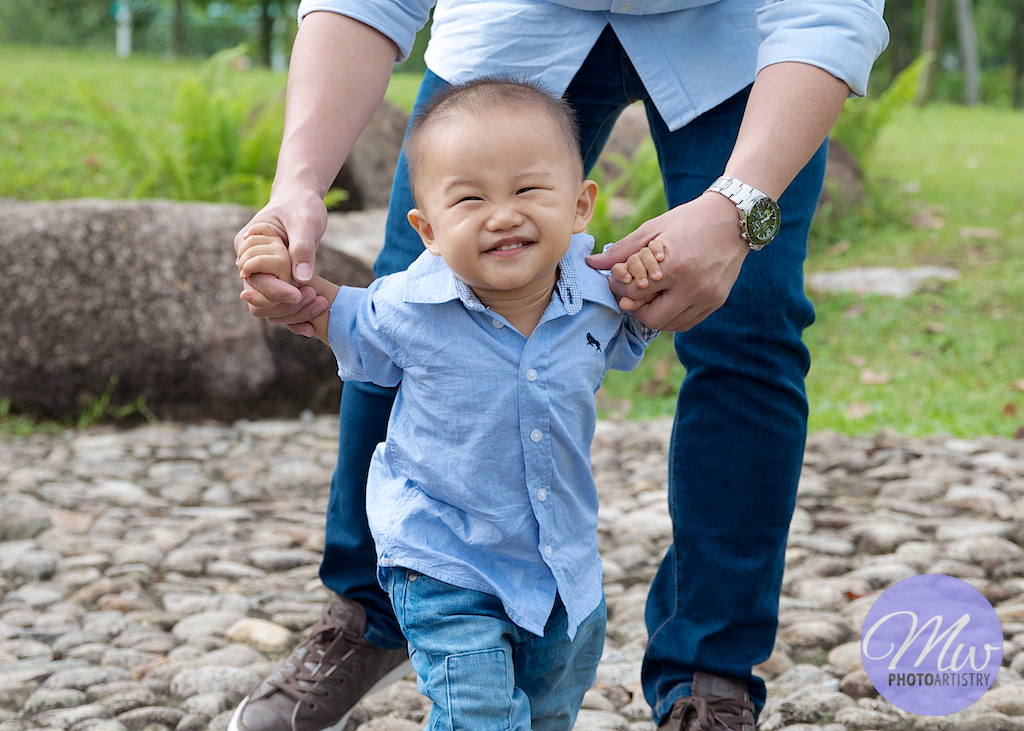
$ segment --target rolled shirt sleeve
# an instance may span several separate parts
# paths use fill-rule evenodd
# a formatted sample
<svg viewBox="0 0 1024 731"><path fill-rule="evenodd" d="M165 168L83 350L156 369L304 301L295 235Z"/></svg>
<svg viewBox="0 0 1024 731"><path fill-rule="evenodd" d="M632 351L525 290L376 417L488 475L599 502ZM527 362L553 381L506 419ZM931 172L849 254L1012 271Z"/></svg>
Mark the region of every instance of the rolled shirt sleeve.
<svg viewBox="0 0 1024 731"><path fill-rule="evenodd" d="M298 18L300 25L305 15L317 11L329 11L347 16L366 24L392 40L399 48L397 63L405 60L409 55L417 32L426 24L430 10L434 4L432 0L301 0L298 11Z"/></svg>
<svg viewBox="0 0 1024 731"><path fill-rule="evenodd" d="M328 342L338 362L338 372L341 379L371 382L384 387L396 387L403 376L401 349L390 336L384 321L388 317L378 307L374 297L388 277L373 281L368 288L341 287L331 307L328 325Z"/></svg>
<svg viewBox="0 0 1024 731"><path fill-rule="evenodd" d="M769 0L757 12L757 27L762 39L758 52L757 70L781 62L801 62L819 67L847 83L853 95L862 96L866 95L869 73L875 60L888 44L889 33L882 16L884 0Z"/></svg>
<svg viewBox="0 0 1024 731"><path fill-rule="evenodd" d="M764 66L792 60L820 67L848 84L854 95L865 95L871 65L888 43L888 31L882 18L883 0L650 0L643 2L620 0L443 0L435 10L430 42L425 57L428 68L449 83L460 83L486 74L505 73L534 78L557 95L565 91L605 26L610 23L669 129L675 131L748 86ZM318 9L347 15L378 30L397 44L401 61L409 54L417 31L426 23L434 0L301 0L299 18Z"/></svg>

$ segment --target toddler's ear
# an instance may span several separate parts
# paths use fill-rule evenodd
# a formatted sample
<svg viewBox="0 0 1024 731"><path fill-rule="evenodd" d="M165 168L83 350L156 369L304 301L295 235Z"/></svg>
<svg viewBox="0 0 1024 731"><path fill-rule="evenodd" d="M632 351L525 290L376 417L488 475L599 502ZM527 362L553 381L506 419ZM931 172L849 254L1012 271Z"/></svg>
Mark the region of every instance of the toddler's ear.
<svg viewBox="0 0 1024 731"><path fill-rule="evenodd" d="M598 189L597 183L589 179L582 182L578 197L573 229L573 233L580 233L584 231L589 224L593 216Z"/></svg>
<svg viewBox="0 0 1024 731"><path fill-rule="evenodd" d="M441 255L438 247L430 224L419 209L414 208L408 212L407 218L411 226L415 229L422 239L427 250L437 256Z"/></svg>

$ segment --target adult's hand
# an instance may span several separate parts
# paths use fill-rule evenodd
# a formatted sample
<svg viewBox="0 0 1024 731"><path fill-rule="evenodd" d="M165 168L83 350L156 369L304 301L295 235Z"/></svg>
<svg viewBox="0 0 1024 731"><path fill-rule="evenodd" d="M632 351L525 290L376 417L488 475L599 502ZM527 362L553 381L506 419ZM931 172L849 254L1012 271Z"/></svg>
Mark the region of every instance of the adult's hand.
<svg viewBox="0 0 1024 731"><path fill-rule="evenodd" d="M308 282L314 274L316 248L326 227L327 217L325 205L315 191L302 190L290 191L285 188L276 190L267 206L257 213L234 237L234 247L237 254L240 243L255 224L264 223L273 226L288 245L291 258L293 279L298 283ZM241 298L247 302L252 315L285 325L294 333L311 336L314 330L308 321L327 309L327 300L317 296L312 287L297 287L268 274L257 274L246 279Z"/></svg>
<svg viewBox="0 0 1024 731"><path fill-rule="evenodd" d="M725 302L738 276L749 247L740 236L738 212L733 204L719 193L706 192L695 200L679 206L645 223L606 252L588 258L588 264L597 269L610 269L613 264L622 262L655 239L661 241L665 248L665 260L661 262L662 278L642 289L634 282L627 284L611 281L610 285L623 310L632 311L645 325L664 331L686 331L701 322Z"/></svg>
<svg viewBox="0 0 1024 731"><path fill-rule="evenodd" d="M386 89L399 49L392 39L367 24L332 11L312 11L305 16L294 41L289 69L284 130L270 202L235 237L236 247L251 225L263 222L277 227L288 246L292 261L292 274L299 288L262 274L250 277L242 293L253 314L288 326L293 332L310 336L314 331L307 321L327 307L326 300L300 284L312 280L316 248L326 228L327 216L322 197L327 191L356 139L376 109Z"/></svg>
<svg viewBox="0 0 1024 731"><path fill-rule="evenodd" d="M698 198L645 223L604 254L587 259L594 268L608 269L657 237L667 248L661 266L664 276L645 290L617 283L611 288L622 300L619 305L634 312L648 326L664 330L685 331L700 323L726 301L750 247L739 236L737 211L729 199L716 192L705 192ZM850 90L845 82L818 67L798 62L782 62L763 67L752 87L735 146L723 173L758 189L776 201L822 143L838 115Z"/></svg>

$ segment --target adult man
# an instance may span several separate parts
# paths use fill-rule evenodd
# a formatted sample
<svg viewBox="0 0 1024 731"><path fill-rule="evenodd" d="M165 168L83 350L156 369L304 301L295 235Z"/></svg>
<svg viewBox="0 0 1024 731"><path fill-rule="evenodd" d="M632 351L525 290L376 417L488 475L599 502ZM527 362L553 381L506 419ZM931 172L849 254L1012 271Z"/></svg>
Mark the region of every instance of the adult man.
<svg viewBox="0 0 1024 731"><path fill-rule="evenodd" d="M864 94L869 68L888 40L879 0L649 0L631 3L617 0L440 0L435 12L419 106L438 88L476 76L503 72L534 77L569 100L579 115L585 166L592 167L619 111L634 100L644 100L662 168L670 211L645 224L591 264L604 269L658 237L665 245L664 277L643 295L632 287L617 293L638 298L636 313L648 326L677 332L676 350L688 371L680 392L670 462L670 505L675 538L651 588L646 616L650 639L642 675L655 722L668 729L714 727L751 729L766 688L750 671L772 651L786 540L806 433L807 408L803 380L810 361L800 339L814 312L803 293L802 268L808 229L822 184L826 136L849 93ZM310 639L244 702L232 720L232 731L315 731L339 723L362 694L401 670L403 643L385 596L375 582L375 556L362 511L367 463L384 430L393 393L349 382L343 392L339 464L332 486L322 578L338 594ZM313 251L327 221L321 199L386 88L392 61L405 55L430 6L430 0L303 0L289 81L286 127L271 201L253 220L275 224L289 240L296 281L309 281ZM402 269L422 250L404 215L413 205L402 160L392 193L386 244L374 268L378 275ZM300 333L326 303L277 281L264 281L246 294L254 313L284 322Z"/></svg>

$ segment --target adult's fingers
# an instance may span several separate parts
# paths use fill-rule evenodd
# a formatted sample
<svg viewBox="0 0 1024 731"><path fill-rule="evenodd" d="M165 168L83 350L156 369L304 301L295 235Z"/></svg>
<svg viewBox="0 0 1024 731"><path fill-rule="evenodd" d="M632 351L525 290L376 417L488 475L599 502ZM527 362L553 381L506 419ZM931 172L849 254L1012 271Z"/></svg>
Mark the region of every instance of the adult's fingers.
<svg viewBox="0 0 1024 731"><path fill-rule="evenodd" d="M312 288L303 288L304 295L312 292L313 296L310 300L295 311L290 313L266 315L266 319L270 322L291 326L298 325L305 323L328 309L328 301L323 296L316 296Z"/></svg>
<svg viewBox="0 0 1024 731"><path fill-rule="evenodd" d="M265 298L276 303L292 305L301 303L302 296L298 288L279 279L274 275L263 273L257 273L249 276L245 281L247 285L242 293L253 291L260 293ZM248 296L242 298L251 301Z"/></svg>
<svg viewBox="0 0 1024 731"><path fill-rule="evenodd" d="M609 270L614 264L623 263L633 254L646 246L657 235L646 222L639 228L608 248L604 252L587 257L586 262L593 268L600 270Z"/></svg>

